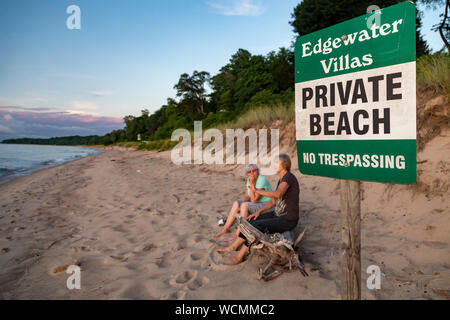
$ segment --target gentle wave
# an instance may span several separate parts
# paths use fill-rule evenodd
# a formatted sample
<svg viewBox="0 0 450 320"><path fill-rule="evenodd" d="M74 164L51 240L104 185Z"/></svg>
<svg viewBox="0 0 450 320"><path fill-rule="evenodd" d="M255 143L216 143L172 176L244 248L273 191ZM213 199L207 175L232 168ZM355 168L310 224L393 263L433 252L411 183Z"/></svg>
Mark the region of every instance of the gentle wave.
<svg viewBox="0 0 450 320"><path fill-rule="evenodd" d="M18 145L0 144L0 183L3 183L16 177L26 175L37 170L47 168L64 163L65 162L74 160L97 154L103 151L81 147L49 146L27 145Z"/></svg>

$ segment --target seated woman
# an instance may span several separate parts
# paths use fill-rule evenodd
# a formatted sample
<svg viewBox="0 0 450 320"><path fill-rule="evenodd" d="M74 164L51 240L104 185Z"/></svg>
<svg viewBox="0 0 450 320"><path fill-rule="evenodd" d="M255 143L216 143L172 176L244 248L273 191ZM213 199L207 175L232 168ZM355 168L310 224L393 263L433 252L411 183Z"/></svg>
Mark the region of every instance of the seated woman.
<svg viewBox="0 0 450 320"><path fill-rule="evenodd" d="M272 191L269 181L263 176L259 174L259 169L256 164L248 164L245 169L245 175L247 176L246 189L244 200L245 201L239 200L234 203L230 211L223 229L214 237L219 237L228 232L235 220L235 214L240 211L240 215L243 217L247 217L249 213L252 214L264 207L272 199L266 196L256 194L256 190ZM239 233L235 234L237 239Z"/></svg>
<svg viewBox="0 0 450 320"><path fill-rule="evenodd" d="M296 227L299 216L299 186L297 178L290 171L291 165L291 161L288 155L281 153L278 157L278 167L277 172L280 178L278 182L276 191L263 191L250 187L257 195L266 196L272 198L265 206L246 218L254 227L265 233L279 233L291 230ZM226 264L237 264L242 262L248 251L248 246L247 241L243 235L239 233L239 236L229 247L217 250L217 252L224 252L235 251L242 247L235 257ZM266 210L271 208L276 202L275 211L263 213Z"/></svg>

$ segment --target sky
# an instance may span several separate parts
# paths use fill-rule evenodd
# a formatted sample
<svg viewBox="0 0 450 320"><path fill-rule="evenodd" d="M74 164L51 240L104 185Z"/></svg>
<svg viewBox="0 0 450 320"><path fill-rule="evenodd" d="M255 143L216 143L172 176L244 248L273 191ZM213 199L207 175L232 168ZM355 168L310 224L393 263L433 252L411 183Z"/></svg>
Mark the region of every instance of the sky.
<svg viewBox="0 0 450 320"><path fill-rule="evenodd" d="M255 54L266 54L281 47L288 47L295 38L290 24L292 9L301 1L297 0L61 0L1 0L0 5L0 140L15 137L44 137L78 135L103 134L123 127L123 117L130 114L137 116L144 107L154 113L170 97L175 97L174 85L182 73L191 73L195 70L216 74L239 48L244 48ZM424 9L423 29L424 36L433 50L439 50L443 45L438 34L429 30L439 19L439 10ZM68 29L66 21L72 14L65 12L70 5L77 5L81 10L80 29Z"/></svg>

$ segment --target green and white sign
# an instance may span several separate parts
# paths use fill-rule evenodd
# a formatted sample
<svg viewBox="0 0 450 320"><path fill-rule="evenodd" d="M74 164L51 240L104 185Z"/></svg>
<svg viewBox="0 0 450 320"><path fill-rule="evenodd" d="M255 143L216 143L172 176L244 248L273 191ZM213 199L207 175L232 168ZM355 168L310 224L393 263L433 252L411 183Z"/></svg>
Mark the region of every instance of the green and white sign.
<svg viewBox="0 0 450 320"><path fill-rule="evenodd" d="M409 184L416 180L416 85L415 40L415 5L409 2L404 2L399 4L355 18L298 38L295 47L295 90L296 134L299 168L302 173L334 178Z"/></svg>

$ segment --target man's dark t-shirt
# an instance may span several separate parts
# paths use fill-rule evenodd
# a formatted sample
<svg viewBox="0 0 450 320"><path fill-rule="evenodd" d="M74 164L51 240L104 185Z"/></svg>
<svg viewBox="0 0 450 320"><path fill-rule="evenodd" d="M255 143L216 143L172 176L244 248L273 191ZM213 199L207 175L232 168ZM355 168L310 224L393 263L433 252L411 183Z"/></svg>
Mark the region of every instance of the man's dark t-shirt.
<svg viewBox="0 0 450 320"><path fill-rule="evenodd" d="M281 199L276 200L275 214L289 220L298 220L299 216L299 186L297 178L291 172L287 172L277 184L277 189L282 182L286 182L289 186L287 190Z"/></svg>

